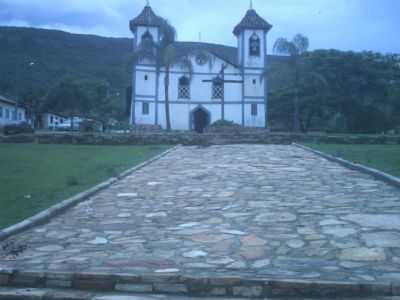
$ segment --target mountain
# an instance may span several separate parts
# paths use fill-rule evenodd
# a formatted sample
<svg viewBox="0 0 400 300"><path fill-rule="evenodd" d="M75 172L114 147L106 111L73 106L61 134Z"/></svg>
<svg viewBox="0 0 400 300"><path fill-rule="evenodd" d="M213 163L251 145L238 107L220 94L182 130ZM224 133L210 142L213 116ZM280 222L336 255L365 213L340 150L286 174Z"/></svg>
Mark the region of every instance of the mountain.
<svg viewBox="0 0 400 300"><path fill-rule="evenodd" d="M39 87L43 89L47 89L56 83L59 79L68 74L87 79L100 79L108 81L114 90L124 93L129 81L129 74L127 64L127 57L132 48L132 41L127 38L107 38L91 35L73 34L61 31L29 28L11 27L0 27L0 93L13 97L28 87ZM31 61L36 64L30 66Z"/></svg>
<svg viewBox="0 0 400 300"><path fill-rule="evenodd" d="M129 84L130 78L128 63L128 57L132 47L132 40L127 38L108 38L92 35L73 34L61 31L42 29L15 27L0 27L0 93L13 98L27 89L40 89L45 92L61 78L67 74L86 79L101 79L109 82L113 90L124 95ZM214 50L223 57L236 57L236 48L226 46L202 43L205 48ZM269 56L269 61L273 68L281 65L282 58ZM190 43L180 42L179 45L183 48L197 43ZM30 66L31 61L36 64Z"/></svg>

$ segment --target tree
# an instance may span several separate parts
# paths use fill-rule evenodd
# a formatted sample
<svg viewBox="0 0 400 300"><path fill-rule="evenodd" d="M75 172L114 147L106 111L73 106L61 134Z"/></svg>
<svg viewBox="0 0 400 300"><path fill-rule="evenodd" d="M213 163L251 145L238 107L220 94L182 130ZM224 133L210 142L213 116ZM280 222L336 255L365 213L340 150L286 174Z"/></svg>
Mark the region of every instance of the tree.
<svg viewBox="0 0 400 300"><path fill-rule="evenodd" d="M44 110L54 112L68 116L71 120L71 129L75 128L74 127L74 116L81 116L85 114L89 111L90 107L90 102L86 97L84 82L82 80L76 79L70 76L66 76L56 85L50 90L46 98L44 106Z"/></svg>
<svg viewBox="0 0 400 300"><path fill-rule="evenodd" d="M396 120L396 101L398 104L399 99L396 95L396 91L400 85L400 68L398 67L396 57L391 55L383 55L378 53L368 52L354 53L356 52L344 52L336 50L320 50L307 53L307 57L311 62L315 71L323 75L331 85L327 94L325 106L332 112L331 116L339 114L345 119L346 131L356 133L381 133L395 128Z"/></svg>
<svg viewBox="0 0 400 300"><path fill-rule="evenodd" d="M299 89L300 79L299 62L301 55L307 51L309 47L309 42L308 38L300 34L298 34L290 41L285 38L279 38L275 43L273 48L275 53L289 55L291 60L292 65L294 69L294 95L293 104L294 108L293 121L293 125L294 131L299 132L300 130L299 102Z"/></svg>
<svg viewBox="0 0 400 300"><path fill-rule="evenodd" d="M108 82L101 80L87 80L83 82L84 86L85 98L90 108L88 112L84 115L87 117L93 119L102 124L103 131L106 130L111 120L115 120L122 119L124 115L123 101L121 101L120 95L112 92L110 84Z"/></svg>
<svg viewBox="0 0 400 300"><path fill-rule="evenodd" d="M156 62L156 75L158 79L162 71L164 71L164 82L165 104L166 128L169 132L171 129L170 110L169 99L170 75L171 68L175 65L179 65L188 72L191 81L193 70L193 66L188 54L179 54L175 46L176 34L176 30L166 20L160 28L161 35L162 37L160 42L156 43L151 39L143 39L141 43L130 59L134 64L147 59Z"/></svg>
<svg viewBox="0 0 400 300"><path fill-rule="evenodd" d="M46 92L43 88L37 87L27 86L22 92L21 90L20 99L26 110L27 118L33 121L33 127L37 127L39 124L37 117L42 113L44 104L44 100Z"/></svg>
<svg viewBox="0 0 400 300"><path fill-rule="evenodd" d="M270 82L279 77L283 77L287 82L273 92L274 97L279 97L281 102L279 106L285 105L284 111L292 111L293 129L296 133L300 131L306 132L310 128L312 119L316 115L323 115L321 100L325 97L324 92L328 86L327 80L319 73L315 71L311 60L306 56L306 52L309 46L309 42L307 37L297 34L292 41L282 38L278 39L274 46L274 52L288 55L288 65L285 69L282 64L278 70L274 70L273 78L271 75L271 69L264 70L260 78L268 77ZM292 103L290 106L290 98Z"/></svg>

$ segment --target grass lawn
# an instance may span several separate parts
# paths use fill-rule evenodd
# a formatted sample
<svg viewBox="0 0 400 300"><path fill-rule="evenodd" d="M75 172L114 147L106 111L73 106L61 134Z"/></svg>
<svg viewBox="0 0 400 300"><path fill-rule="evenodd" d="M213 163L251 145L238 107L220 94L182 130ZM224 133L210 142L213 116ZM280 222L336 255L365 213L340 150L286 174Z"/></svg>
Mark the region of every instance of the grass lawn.
<svg viewBox="0 0 400 300"><path fill-rule="evenodd" d="M33 215L66 198L91 187L106 179L140 163L166 150L169 146L91 146L57 145L15 144L0 144L0 229Z"/></svg>
<svg viewBox="0 0 400 300"><path fill-rule="evenodd" d="M336 156L340 157L353 162L362 164L388 173L392 175L400 177L400 145L345 145L315 144L308 144L306 145L320 151Z"/></svg>

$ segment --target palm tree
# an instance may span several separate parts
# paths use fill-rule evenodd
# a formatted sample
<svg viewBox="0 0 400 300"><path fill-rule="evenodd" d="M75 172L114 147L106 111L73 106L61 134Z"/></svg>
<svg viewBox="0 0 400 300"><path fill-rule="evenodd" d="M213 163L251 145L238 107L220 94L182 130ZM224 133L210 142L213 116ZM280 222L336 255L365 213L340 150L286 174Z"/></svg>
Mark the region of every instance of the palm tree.
<svg viewBox="0 0 400 300"><path fill-rule="evenodd" d="M293 64L295 74L294 83L294 104L293 126L295 132L299 132L300 130L299 102L299 87L300 77L299 64L301 56L308 50L309 46L309 40L305 35L298 34L290 41L285 38L279 38L275 43L273 47L273 51L278 54L290 55L292 66Z"/></svg>
<svg viewBox="0 0 400 300"><path fill-rule="evenodd" d="M177 50L175 42L176 40L176 29L165 20L164 25L160 27L161 39L160 43L156 43L151 39L144 39L132 56L131 59L135 64L145 59L148 59L156 62L156 75L158 80L161 73L164 71L164 81L165 103L165 108L166 126L167 132L171 130L170 108L169 101L170 74L171 68L175 65L180 65L185 70L186 70L189 76L189 80L191 80L193 71L193 66L189 54L179 54Z"/></svg>

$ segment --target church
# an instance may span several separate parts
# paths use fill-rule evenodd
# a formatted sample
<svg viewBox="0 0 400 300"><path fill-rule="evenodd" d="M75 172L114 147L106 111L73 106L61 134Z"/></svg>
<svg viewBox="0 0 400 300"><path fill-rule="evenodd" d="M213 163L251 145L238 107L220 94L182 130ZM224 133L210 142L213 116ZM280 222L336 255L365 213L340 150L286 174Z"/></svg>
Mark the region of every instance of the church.
<svg viewBox="0 0 400 300"><path fill-rule="evenodd" d="M265 20L251 7L246 13L244 17L232 31L237 40L237 47L233 47L215 44L199 42L174 42L174 46L178 55L186 55L192 66L190 72L180 64L173 65L169 72L170 81L168 97L171 127L174 130L191 130L201 133L209 125L220 120L231 121L244 127L268 127L268 118L267 79L261 76L265 71L268 63L267 58L267 35L272 26ZM130 121L132 125L158 125L166 129L165 87L164 83L165 67L157 68L155 60L146 59L133 63L132 94ZM133 34L133 51L135 51L145 39L150 39L156 43L161 40L160 28L166 21L155 13L148 3L139 15L130 22L130 28Z"/></svg>

